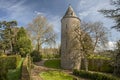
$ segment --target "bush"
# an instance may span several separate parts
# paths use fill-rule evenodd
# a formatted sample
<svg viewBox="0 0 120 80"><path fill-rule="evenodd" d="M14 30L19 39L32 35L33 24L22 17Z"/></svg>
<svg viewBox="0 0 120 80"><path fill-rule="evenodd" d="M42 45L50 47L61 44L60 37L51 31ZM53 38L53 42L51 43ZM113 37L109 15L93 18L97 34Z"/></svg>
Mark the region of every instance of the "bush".
<svg viewBox="0 0 120 80"><path fill-rule="evenodd" d="M19 62L21 58L22 57L18 56L14 55L16 56L1 56L0 59L0 80L5 80L7 77L7 73L9 69L16 69L16 68L18 64L18 60Z"/></svg>
<svg viewBox="0 0 120 80"><path fill-rule="evenodd" d="M33 59L33 62L37 62L40 61L42 56L41 56L39 51L35 50L32 52L30 53L32 54L30 54Z"/></svg>
<svg viewBox="0 0 120 80"><path fill-rule="evenodd" d="M47 59L51 59L60 58L60 55L58 54L42 54L42 58Z"/></svg>
<svg viewBox="0 0 120 80"><path fill-rule="evenodd" d="M94 71L98 72L96 71L100 72L111 73L113 73L114 67L109 63L111 63L110 60L105 59L107 60L103 59L101 59L93 58L92 59L90 58L88 59L89 63L88 61L89 65L88 63L88 68L90 71ZM81 69L85 70L84 67L85 69L85 65L83 65L81 67ZM82 64L85 64L84 63L84 61L82 59Z"/></svg>
<svg viewBox="0 0 120 80"><path fill-rule="evenodd" d="M8 70L7 76L8 80L19 80L21 77L22 65L24 59L21 59L19 62L19 63L16 69L12 70Z"/></svg>
<svg viewBox="0 0 120 80"><path fill-rule="evenodd" d="M116 77L109 74L100 73L96 72L92 72L88 71L87 72L85 71L81 71L75 70L74 69L73 74L80 77L87 78L93 80L120 80L120 79Z"/></svg>
<svg viewBox="0 0 120 80"><path fill-rule="evenodd" d="M19 56L4 56L0 57L0 66L5 66L7 70L8 69L15 69L18 63L18 61L19 61L21 57Z"/></svg>

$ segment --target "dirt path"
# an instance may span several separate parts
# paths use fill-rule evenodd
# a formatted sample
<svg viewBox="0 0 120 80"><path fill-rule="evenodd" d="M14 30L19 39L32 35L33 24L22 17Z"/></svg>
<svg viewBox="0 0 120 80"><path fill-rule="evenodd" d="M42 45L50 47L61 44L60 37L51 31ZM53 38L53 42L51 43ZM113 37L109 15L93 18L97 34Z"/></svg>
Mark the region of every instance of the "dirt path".
<svg viewBox="0 0 120 80"><path fill-rule="evenodd" d="M34 80L44 80L39 76L40 72L50 70L56 70L58 69L48 68L44 66L44 62L47 60L45 60L35 63L34 67L31 72L31 79ZM66 70L60 70L68 74L73 76L74 77L76 76L72 75L72 71ZM88 79L78 78L80 79L76 79L79 80L86 80Z"/></svg>

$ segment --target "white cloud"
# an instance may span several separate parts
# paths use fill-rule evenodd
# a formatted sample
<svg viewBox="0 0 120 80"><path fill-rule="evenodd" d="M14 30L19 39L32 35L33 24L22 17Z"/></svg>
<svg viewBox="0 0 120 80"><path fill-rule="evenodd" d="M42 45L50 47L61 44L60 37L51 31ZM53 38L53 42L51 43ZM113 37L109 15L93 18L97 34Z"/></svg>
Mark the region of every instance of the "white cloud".
<svg viewBox="0 0 120 80"><path fill-rule="evenodd" d="M116 42L109 41L108 44L108 45L107 49L112 50L114 50L116 47Z"/></svg>
<svg viewBox="0 0 120 80"><path fill-rule="evenodd" d="M20 23L25 25L29 24L27 23L30 22L32 16L31 15L33 14L30 8L24 5L24 2L25 4L26 0L16 1L18 0L9 0L3 1L5 0L0 0L0 9L4 9L7 14L7 16L3 17L2 20L17 20L19 24Z"/></svg>
<svg viewBox="0 0 120 80"><path fill-rule="evenodd" d="M35 15L44 15L45 17L46 14L42 12L36 11L34 11Z"/></svg>
<svg viewBox="0 0 120 80"><path fill-rule="evenodd" d="M53 24L54 31L57 33L57 45L59 45L61 40L60 41L61 37L61 24L60 20L61 22L61 17L59 16L49 15L51 16L47 16L48 20L51 24Z"/></svg>

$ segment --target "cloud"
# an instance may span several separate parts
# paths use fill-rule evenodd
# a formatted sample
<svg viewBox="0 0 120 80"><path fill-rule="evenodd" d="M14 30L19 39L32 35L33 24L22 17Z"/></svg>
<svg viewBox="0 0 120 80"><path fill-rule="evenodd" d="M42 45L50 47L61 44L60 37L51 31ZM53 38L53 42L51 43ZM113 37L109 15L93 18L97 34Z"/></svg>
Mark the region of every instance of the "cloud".
<svg viewBox="0 0 120 80"><path fill-rule="evenodd" d="M52 24L53 24L54 31L57 33L57 43L59 46L61 39L61 24L60 20L61 22L61 17L56 15L57 16L53 15L49 15L48 17L47 15L48 21Z"/></svg>
<svg viewBox="0 0 120 80"><path fill-rule="evenodd" d="M7 1L0 0L0 9L4 9L4 10L7 14L7 16L2 17L2 20L17 20L19 24L24 26L28 24L29 21L30 23L30 21L33 16L32 17L33 13L31 9L30 8L30 7L24 5L24 2L25 4L26 0L16 1L18 0L5 0Z"/></svg>
<svg viewBox="0 0 120 80"><path fill-rule="evenodd" d="M108 44L108 45L107 49L110 50L114 50L116 47L116 42L109 41Z"/></svg>
<svg viewBox="0 0 120 80"><path fill-rule="evenodd" d="M103 22L104 26L108 28L110 31L111 29L111 37L108 38L112 41L116 41L120 39L120 34L116 31L113 29L110 28L114 25L115 25L115 24L114 20L113 20L109 18L104 17L104 15L98 12L98 10L105 9L111 9L116 8L112 5L110 5L110 0L80 0L78 3L77 7L78 13L78 15L82 21L90 22L94 22L99 21Z"/></svg>

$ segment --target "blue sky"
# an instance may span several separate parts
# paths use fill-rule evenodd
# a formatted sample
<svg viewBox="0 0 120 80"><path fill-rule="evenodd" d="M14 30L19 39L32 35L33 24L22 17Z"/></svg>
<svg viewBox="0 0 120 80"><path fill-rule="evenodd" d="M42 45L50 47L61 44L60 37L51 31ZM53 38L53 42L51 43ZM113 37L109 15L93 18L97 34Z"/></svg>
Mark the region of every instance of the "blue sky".
<svg viewBox="0 0 120 80"><path fill-rule="evenodd" d="M63 15L64 15L69 4L71 4L71 5L79 18L83 21L91 22L100 21L104 23L104 26L108 28L110 32L110 36L109 39L111 44L116 41L120 39L120 33L113 29L110 28L114 25L114 21L110 19L104 17L104 15L100 14L98 11L98 10L103 9L109 9L114 7L110 5L110 0L0 0L0 21L5 20L17 20L18 22L18 26L22 26L26 27L28 23L32 21L32 20L36 15L41 14L47 17L48 21L52 23L54 26L54 30L57 32L58 36L58 42L60 42L60 33L61 25L60 21Z"/></svg>

